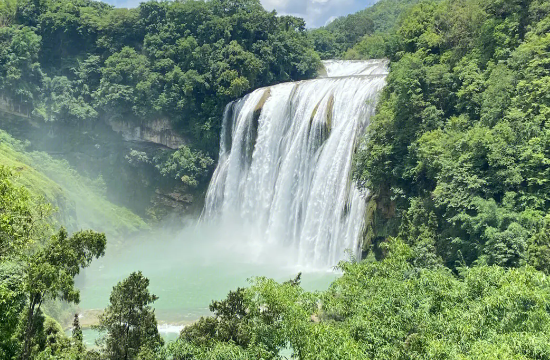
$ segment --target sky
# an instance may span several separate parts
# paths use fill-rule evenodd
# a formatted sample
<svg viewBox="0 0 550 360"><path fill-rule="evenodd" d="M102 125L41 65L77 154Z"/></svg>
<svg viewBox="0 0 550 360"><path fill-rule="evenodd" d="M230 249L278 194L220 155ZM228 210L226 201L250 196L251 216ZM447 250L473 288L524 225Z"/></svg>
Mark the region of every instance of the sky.
<svg viewBox="0 0 550 360"><path fill-rule="evenodd" d="M261 0L264 7L268 10L275 10L281 14L285 14L294 15L305 19L308 27L317 27L325 25L337 17L353 13L363 9L373 4L377 0Z"/></svg>
<svg viewBox="0 0 550 360"><path fill-rule="evenodd" d="M322 26L327 24L331 21L340 16L354 13L371 5L378 0L260 0L267 11L276 10L279 14L288 15L294 15L305 19L308 28L313 28ZM118 7L135 7L139 5L140 0L103 0Z"/></svg>

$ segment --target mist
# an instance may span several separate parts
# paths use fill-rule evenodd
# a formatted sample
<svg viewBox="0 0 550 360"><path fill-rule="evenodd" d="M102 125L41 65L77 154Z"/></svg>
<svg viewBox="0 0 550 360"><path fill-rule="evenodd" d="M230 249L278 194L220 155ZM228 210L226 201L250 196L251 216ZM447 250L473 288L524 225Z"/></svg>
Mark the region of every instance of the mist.
<svg viewBox="0 0 550 360"><path fill-rule="evenodd" d="M77 284L81 291L80 309L84 317L83 322L93 322L98 313L109 304L109 293L115 285L134 271L142 271L144 275L150 279L150 291L159 297L154 306L160 327L170 325L179 326L188 324L210 314L208 307L212 300L224 299L228 292L247 285L252 277L265 276L280 281L285 281L295 277L298 273L303 272L302 284L306 290L326 289L328 285L337 275L331 268L312 268L296 265L295 256L290 249L268 244L248 233L245 228L236 223L222 226L215 222L190 222L182 228L172 224L166 224L159 229L143 232L122 242L123 246L112 246L108 248L105 256L96 261L77 278Z"/></svg>

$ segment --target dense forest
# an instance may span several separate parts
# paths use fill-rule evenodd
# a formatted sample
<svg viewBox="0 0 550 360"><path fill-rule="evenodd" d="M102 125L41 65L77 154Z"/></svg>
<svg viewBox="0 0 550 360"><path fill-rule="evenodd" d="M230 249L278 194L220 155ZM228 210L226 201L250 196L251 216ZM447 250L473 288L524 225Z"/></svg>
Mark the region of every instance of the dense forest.
<svg viewBox="0 0 550 360"><path fill-rule="evenodd" d="M421 0L384 0L376 2L373 6L359 12L343 17L337 18L325 27L309 30L309 36L312 44L322 59L342 58L352 60L358 60L368 58L382 58L388 55L383 45L388 35L394 31L401 16Z"/></svg>
<svg viewBox="0 0 550 360"><path fill-rule="evenodd" d="M18 112L51 125L55 133L88 134L106 118L117 117L137 122L166 117L193 142L158 159L135 150L127 160L147 163L163 176L176 177L191 186L207 176L216 155L221 113L226 103L257 87L315 76L322 58L365 59L382 56L391 59L390 72L375 115L354 160L354 179L369 193L362 261L353 257L337 265L342 274L326 291L308 292L302 289L300 275L283 283L260 277L209 306L212 314L183 329L177 341L165 344L158 334L153 306L158 297L149 292L149 280L139 270L115 286L97 328L103 335L96 349L85 349L77 315L69 337L42 307L45 302L57 299L76 304L81 300L73 278L94 259L103 255L107 241L103 233L58 227L71 218L56 215L50 203L59 197L31 191L35 181L26 181L21 166L39 168L47 154L35 152L8 135L0 132L0 159L12 159L0 167L0 359L174 359L181 360L262 359L550 359L550 3L545 0L380 0L375 6L335 21L324 28L306 31L303 20L267 12L254 0L147 2L134 9L116 9L99 2L4 0L0 5L0 89ZM127 224L142 227L141 219L127 212ZM69 165L48 158L58 169ZM81 179L92 189L98 184Z"/></svg>
<svg viewBox="0 0 550 360"><path fill-rule="evenodd" d="M320 65L318 56L308 44L303 20L286 16L279 17L262 9L258 1L223 1L147 2L134 9L119 9L96 1L43 1L7 0L1 9L2 29L0 36L2 47L0 58L1 88L5 95L43 120L65 126L89 127L100 118L107 116L138 122L165 116L185 133L191 135L196 147L210 150L217 147L221 113L228 102L255 88L283 81L302 79L314 76Z"/></svg>
<svg viewBox="0 0 550 360"><path fill-rule="evenodd" d="M109 195L119 203L140 213L145 207L154 190L150 183L166 185L168 194L179 186L183 197L193 195L193 189L206 186L213 161L217 157L222 115L227 103L240 97L252 89L285 81L304 79L314 77L320 66L319 57L308 40L304 20L289 16L279 16L262 8L259 1L207 1L147 2L134 9L121 9L93 0L60 0L50 1L4 0L0 5L0 94L15 112L29 117L44 128L31 142L35 149L64 154L72 166L94 178L101 176L106 183ZM185 143L177 149L125 149L118 145L106 124L146 124L156 120L166 120ZM130 193L127 186L120 186L121 178L136 191ZM54 140L43 139L46 132Z"/></svg>
<svg viewBox="0 0 550 360"><path fill-rule="evenodd" d="M358 179L374 193L371 235L374 242L388 236L399 236L426 256L434 256L429 260L451 268L478 263L514 267L530 264L540 270L549 270L548 212L550 208L548 179L549 163L549 73L548 65L550 4L545 1L460 1L462 2L423 3L415 7L388 38L387 49L392 62L388 85L356 165Z"/></svg>

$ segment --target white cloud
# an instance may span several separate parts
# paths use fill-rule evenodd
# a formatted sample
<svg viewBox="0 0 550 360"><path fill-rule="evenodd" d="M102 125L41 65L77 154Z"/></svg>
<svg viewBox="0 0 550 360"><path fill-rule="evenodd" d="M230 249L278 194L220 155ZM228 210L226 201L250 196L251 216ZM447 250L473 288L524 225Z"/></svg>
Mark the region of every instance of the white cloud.
<svg viewBox="0 0 550 360"><path fill-rule="evenodd" d="M373 4L379 0L261 0L264 7L268 10L276 10L278 13L298 16L305 19L308 27L318 27L326 24L338 17L353 13Z"/></svg>

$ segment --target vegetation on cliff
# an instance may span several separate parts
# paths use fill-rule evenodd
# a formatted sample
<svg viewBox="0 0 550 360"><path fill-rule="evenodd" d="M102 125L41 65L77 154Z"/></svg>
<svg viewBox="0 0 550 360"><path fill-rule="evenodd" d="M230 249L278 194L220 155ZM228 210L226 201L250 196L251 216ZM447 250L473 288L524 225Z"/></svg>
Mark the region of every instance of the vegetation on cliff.
<svg viewBox="0 0 550 360"><path fill-rule="evenodd" d="M64 339L61 328L52 320L47 318L43 312L43 306L46 301L59 299L71 303L79 303L79 292L74 283L74 277L94 259L103 255L106 244L105 234L89 231L81 231L71 235L63 228L58 229L50 224L52 208L25 188L15 184L13 171L0 165L0 334L0 358L5 359L34 359L45 349L61 351L65 348L59 343ZM60 342L54 341L58 337Z"/></svg>
<svg viewBox="0 0 550 360"><path fill-rule="evenodd" d="M112 200L154 220L175 209L188 213L202 205L199 199L206 190L208 175L214 170L210 163L217 157L223 108L231 101L256 88L286 81L305 79L315 76L320 66L320 59L309 42L302 19L265 11L258 0L220 0L204 1L144 2L134 9L121 9L94 0L4 0L0 6L0 97L7 100L11 112L25 115L41 126L41 135L31 141L36 149L53 153L68 160L72 166L94 178L102 175ZM171 124L171 131L181 137L185 146L172 156L175 149L121 146L122 136L115 136L107 124L115 122L138 126L160 120ZM127 158L134 150L145 154L148 161L128 163ZM122 179L133 186L120 186ZM175 198L165 194L178 194Z"/></svg>
<svg viewBox="0 0 550 360"><path fill-rule="evenodd" d="M402 16L421 0L379 0L372 6L354 14L338 18L324 27L317 29L310 30L308 34L315 49L322 59L344 58L351 60L357 60L367 58L381 58L386 56L384 45L388 35L394 30Z"/></svg>
<svg viewBox="0 0 550 360"><path fill-rule="evenodd" d="M209 151L217 148L223 106L254 88L279 82L309 78L315 75L320 65L318 56L308 43L303 19L266 12L258 0L235 1L227 0L168 2L144 2L134 9L116 9L104 3L88 0L71 1L63 0L42 1L10 0L0 10L1 25L0 30L0 90L18 104L30 108L34 117L63 126L92 127L94 122L103 118L117 118L129 121L144 121L160 118L169 118L181 132L190 136L194 146Z"/></svg>
<svg viewBox="0 0 550 360"><path fill-rule="evenodd" d="M434 260L451 268L477 263L513 267L531 264L542 270L548 270L550 191L548 180L550 159L549 128L550 71L548 67L550 7L547 1L493 0L489 1L461 0L462 1L423 2L412 9L390 36L387 56L392 59L391 72L376 115L368 131L364 149L357 158L356 169L357 180L373 190L378 202L390 202L394 210L390 218L399 220L390 235L398 236L426 256L435 256ZM380 241L376 228L372 232L372 240Z"/></svg>
<svg viewBox="0 0 550 360"><path fill-rule="evenodd" d="M95 228L107 233L115 240L120 240L126 235L147 229L148 225L138 216L127 209L116 205L107 200L105 185L101 178L94 180L89 179L79 174L65 161L54 159L45 153L28 150L28 145L17 140L0 129L0 166L10 167L18 175L12 180L20 185L24 185L34 197L43 197L46 203L50 204L58 210L52 214L52 220L64 225L71 231L76 231L82 228Z"/></svg>

